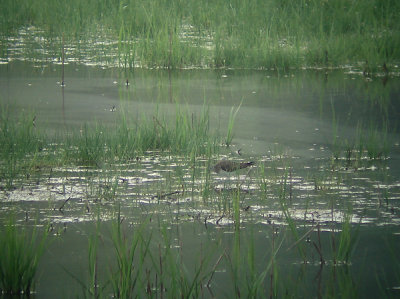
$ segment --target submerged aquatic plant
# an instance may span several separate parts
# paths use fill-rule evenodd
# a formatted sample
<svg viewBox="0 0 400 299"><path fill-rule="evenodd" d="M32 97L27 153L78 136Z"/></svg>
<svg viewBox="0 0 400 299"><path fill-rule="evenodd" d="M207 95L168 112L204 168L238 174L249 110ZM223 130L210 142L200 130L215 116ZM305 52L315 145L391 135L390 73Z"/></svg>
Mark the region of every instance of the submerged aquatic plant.
<svg viewBox="0 0 400 299"><path fill-rule="evenodd" d="M34 287L36 271L41 257L46 247L47 233L48 229L44 229L43 233L39 233L35 226L30 234L25 230L17 228L15 223L15 219L11 216L4 228L4 230L0 235L0 292L4 294L13 295L19 295L26 294L28 297Z"/></svg>

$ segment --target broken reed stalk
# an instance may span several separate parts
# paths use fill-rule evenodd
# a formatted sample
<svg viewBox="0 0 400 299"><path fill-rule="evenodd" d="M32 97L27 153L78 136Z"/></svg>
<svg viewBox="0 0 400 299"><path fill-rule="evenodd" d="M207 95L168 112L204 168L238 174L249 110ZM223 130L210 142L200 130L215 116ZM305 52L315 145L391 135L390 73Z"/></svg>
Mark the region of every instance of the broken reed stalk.
<svg viewBox="0 0 400 299"><path fill-rule="evenodd" d="M220 262L224 255L226 255L226 254L225 250L219 257L212 270L211 269L211 274L209 279L206 285L209 290L210 290L210 287L211 281L215 273L217 267L220 263Z"/></svg>
<svg viewBox="0 0 400 299"><path fill-rule="evenodd" d="M67 198L59 208L59 211L62 212L63 212L63 209L65 205L71 198L72 197L68 197L68 200Z"/></svg>

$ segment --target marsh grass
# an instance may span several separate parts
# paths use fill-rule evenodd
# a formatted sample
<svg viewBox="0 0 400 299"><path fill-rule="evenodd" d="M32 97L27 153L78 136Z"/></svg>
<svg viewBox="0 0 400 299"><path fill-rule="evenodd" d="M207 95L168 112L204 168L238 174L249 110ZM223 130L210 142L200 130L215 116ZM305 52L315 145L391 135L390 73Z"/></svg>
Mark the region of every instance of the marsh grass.
<svg viewBox="0 0 400 299"><path fill-rule="evenodd" d="M389 149L389 144L387 135L388 133L387 126L385 125L382 132L376 128L370 127L367 134L366 148L368 155L369 159L377 159L386 158L388 157Z"/></svg>
<svg viewBox="0 0 400 299"><path fill-rule="evenodd" d="M233 106L230 111L228 123L227 132L225 140L225 144L228 148L231 144L234 136L233 133L233 129L236 117L242 104L242 101L236 109L235 110Z"/></svg>
<svg viewBox="0 0 400 299"><path fill-rule="evenodd" d="M39 232L38 228L34 227L32 232L28 232L27 229L17 228L14 217L10 216L7 224L5 225L4 230L0 235L0 291L4 294L15 296L25 295L29 297L34 288L35 282L35 278L39 261L46 247L47 236L48 236L46 227L43 232Z"/></svg>
<svg viewBox="0 0 400 299"><path fill-rule="evenodd" d="M295 246L297 249L304 263L305 261L306 263L306 254L304 246L304 244L300 242L300 237L295 219L291 216L288 203L287 180L287 174L285 174L280 187L278 196L280 205L282 211L287 224L292 235L297 245Z"/></svg>
<svg viewBox="0 0 400 299"><path fill-rule="evenodd" d="M132 236L127 236L125 232L122 231L122 220L119 210L117 219L112 222L112 241L114 246L116 259L117 263L116 268L111 274L110 279L114 297L119 298L131 298L145 291L145 290L140 283L140 277L144 272L143 264L149 251L149 247L151 239L151 235L144 238L143 232L143 228L146 224L146 221L133 232Z"/></svg>
<svg viewBox="0 0 400 299"><path fill-rule="evenodd" d="M357 242L358 234L358 228L352 230L352 214L350 210L344 214L344 218L341 227L341 231L337 234L337 241L334 235L332 235L332 246L333 260L334 264L349 264L351 257Z"/></svg>
<svg viewBox="0 0 400 299"><path fill-rule="evenodd" d="M10 153L16 156L17 158L25 156L27 154L34 153L40 150L42 146L41 134L35 129L35 115L29 112L20 114L14 119L11 118L7 107L1 107L2 112L0 116L0 121L1 125L0 130L0 141L1 153L5 155Z"/></svg>
<svg viewBox="0 0 400 299"><path fill-rule="evenodd" d="M14 187L15 180L19 177L22 171L29 173L31 171L38 165L37 161L40 160L39 152L43 149L44 143L44 136L35 129L35 117L33 113L22 113L14 119L11 118L7 107L0 107L2 111L0 117L0 188L11 189ZM28 160L24 159L27 155L31 158Z"/></svg>
<svg viewBox="0 0 400 299"><path fill-rule="evenodd" d="M96 230L94 235L89 236L88 245L88 263L89 269L88 282L88 286L83 286L83 293L85 298L89 297L97 299L102 297L102 293L103 289L99 288L98 273L98 255L100 236L100 230L99 232L100 224L100 219L98 214L96 225Z"/></svg>
<svg viewBox="0 0 400 299"><path fill-rule="evenodd" d="M233 217L235 225L235 231L237 231L237 233L240 229L240 187L237 185L236 189L234 190L232 195L233 205Z"/></svg>
<svg viewBox="0 0 400 299"><path fill-rule="evenodd" d="M388 130L386 122L384 122L382 128L378 128L378 126L371 124L366 128L362 128L362 124L358 124L356 131L355 141L352 146L349 146L347 150L349 159L351 155L351 152L356 152L355 157L356 161L358 161L367 156L369 160L385 159L389 156L390 142L388 136Z"/></svg>
<svg viewBox="0 0 400 299"><path fill-rule="evenodd" d="M327 67L338 66L368 60L372 71L384 62L392 63L399 59L399 26L396 13L400 8L396 1L372 2L324 1L281 1L277 0L235 1L228 3L221 1L190 0L183 3L179 1L139 0L130 0L117 4L108 0L94 1L73 0L68 3L47 0L40 4L30 1L17 5L11 0L4 0L0 5L1 35L14 35L21 27L36 26L42 30L47 40L53 41L65 35L66 45L87 41L99 36L108 36L118 44L114 47L110 47L105 53L103 48L91 56L106 62L111 55L107 51L116 53L120 65L124 67L151 67L180 68L196 66L210 67L263 68L285 69L318 66ZM59 55L54 48L47 52ZM55 42L49 42L44 45L49 48Z"/></svg>
<svg viewBox="0 0 400 299"><path fill-rule="evenodd" d="M243 265L246 270L246 292L247 298L259 298L266 297L265 289L267 289L266 285L268 285L267 279L268 273L272 273L272 277L273 281L276 281L277 275L277 270L274 266L275 256L280 248L275 248L275 241L274 236L271 245L272 245L271 252L271 257L269 262L266 262L266 256L258 256L256 252L255 243L254 228L250 226L250 233L248 234L247 247L247 265ZM264 267L259 268L257 266L261 261L265 261ZM269 285L271 294L274 292L273 282Z"/></svg>
<svg viewBox="0 0 400 299"><path fill-rule="evenodd" d="M335 284L336 290L331 289L327 291L327 298L332 297L336 297L339 295L344 298L355 298L359 297L359 287L357 282L351 271L351 267L347 265L343 266L332 269L331 275L333 276L332 280Z"/></svg>
<svg viewBox="0 0 400 299"><path fill-rule="evenodd" d="M209 157L206 162L204 173L204 180L201 187L201 196L203 200L203 203L207 203L210 201L213 189L212 186L212 177L211 173L212 163L211 165L212 161ZM211 157L211 152L208 152L206 156Z"/></svg>
<svg viewBox="0 0 400 299"><path fill-rule="evenodd" d="M117 218L113 220L111 237L115 253L116 265L113 269L110 278L113 296L117 298L149 297L166 298L197 298L202 296L206 282L211 280L212 274L215 270L216 265L211 268L214 253L210 245L205 256L201 247L199 252L190 252L190 265L195 259L194 268L188 268L185 262L184 249L185 245L172 239L171 233L164 224L159 224L158 228L152 226L147 218L139 224L134 226L133 230L122 225L123 221L119 212Z"/></svg>
<svg viewBox="0 0 400 299"><path fill-rule="evenodd" d="M335 116L335 109L332 102L332 126L333 130L332 139L332 165L333 169L337 164L344 162L346 168L352 168L357 169L366 163L363 161L380 160L388 159L391 143L388 133L387 121L384 121L381 127L371 122L370 124L366 126L358 122L353 135L349 137L339 136L339 121Z"/></svg>
<svg viewBox="0 0 400 299"><path fill-rule="evenodd" d="M101 126L89 127L85 125L80 132L74 133L67 142L65 150L68 159L76 160L79 163L99 166L100 161L125 160L133 159L147 151L163 151L176 154L191 154L200 155L204 154L208 151L216 151L218 142L217 132L211 132L209 125L209 110L205 106L198 117L187 110L183 110L177 103L176 108L174 121L166 120L165 116L160 114L156 111L151 119L144 115L133 122L129 122L126 115L122 114L119 123L117 123L116 132L110 129Z"/></svg>
<svg viewBox="0 0 400 299"><path fill-rule="evenodd" d="M247 229L239 230L235 229L229 246L223 251L223 263L227 268L227 274L231 283L231 292L229 296L237 298L274 298L292 294L288 287L287 282L282 289L279 282L279 271L280 263L277 258L281 251L285 238L284 233L279 236L277 232L277 227L273 225L270 230L271 234L268 233L268 243L267 248L263 247L257 247L258 240L257 236L255 223L245 225Z"/></svg>
<svg viewBox="0 0 400 299"><path fill-rule="evenodd" d="M172 186L181 184L183 190L191 189L192 193L197 192L195 182L200 172L198 155L205 154L208 165L204 173L206 177L210 175L210 158L218 148L217 138L210 141L207 136L210 131L206 112L199 117L176 108L177 116L172 122L157 114L152 118L145 118L129 124L125 117L117 128L118 132L114 134L99 126L92 127L86 126L68 141L62 144L65 162L103 167L103 161L116 162L133 159L149 150L157 150L175 154L184 154L190 161L190 183L186 182L183 167L178 166L165 184L165 189L173 192ZM199 254L195 268L188 268L184 266L182 249L175 250L167 229L163 228L164 238L157 252L151 250L153 237L143 228L148 222L144 222L143 226L134 226L133 230L123 230L123 219L119 213L113 223L112 240L116 256L116 265L110 278L114 297L146 296L153 297L200 297L203 291L204 283L214 271L209 268L210 262ZM259 297L267 275L270 274L270 298L287 295L279 290L279 262L275 256L280 247L277 243L274 231L272 237L272 253L270 262L259 272L254 262L259 259L255 251L253 230L245 242L243 236L247 232L240 227L241 214L240 209L240 194L239 178L236 188L232 191L231 185L225 185L227 190L217 197L219 210L234 218L234 241L231 249L232 255L225 254L233 279L234 295L238 297ZM278 187L277 196L285 220L302 259L306 261L304 245L298 230L296 221L290 213L291 195L291 173L285 172ZM335 234L332 241L332 254L335 264L348 264L355 246L353 231L351 225L351 212L345 216L340 233ZM88 296L101 296L102 292L97 288L96 261L98 245L98 240L95 236L89 240L89 281ZM117 202L118 179L106 177L102 180L104 187L100 187L94 191L95 197ZM351 278L348 272L344 272L335 283L332 292L333 296L337 289L343 290L343 294L354 295ZM271 175L266 172L264 163L260 168L260 191L267 197L268 190L274 183L269 184L268 179ZM209 189L211 177L207 179L204 189L207 197L213 192ZM316 182L316 186L322 186L325 179L324 174ZM23 151L22 158L37 150L33 146L33 150ZM150 259L149 266L141 261ZM177 247L184 248L180 239ZM88 185L95 185L89 178ZM324 252L321 256L326 257L328 253ZM283 153L277 155L282 159ZM321 187L316 190L326 190ZM318 247L321 251L326 248ZM349 143L350 148L355 147Z"/></svg>
<svg viewBox="0 0 400 299"><path fill-rule="evenodd" d="M135 120L128 120L128 116L122 113L120 118L114 126L108 127L98 124L90 126L86 124L82 126L80 130L75 130L64 135L49 136L39 132L36 128L34 122L34 114L22 114L16 119L9 118L7 110L3 108L0 122L0 189L15 189L16 181L23 179L22 173L29 177L31 172L54 166L71 164L99 168L106 168L115 163L137 160L149 151L178 155L188 155L196 159L201 156L209 157L218 153L222 142L218 131L210 129L209 108L205 104L199 114L193 113L177 104L174 117L168 118L157 111L150 117L144 115Z"/></svg>
<svg viewBox="0 0 400 299"><path fill-rule="evenodd" d="M99 262L98 253L100 248L99 243L102 238L100 231L101 224L99 210L98 211L95 232L88 237L88 275L86 281L81 280L67 268L63 268L80 286L82 290L82 294L83 298L103 298L106 288L107 284L106 282L103 286L101 281L99 281Z"/></svg>
<svg viewBox="0 0 400 299"><path fill-rule="evenodd" d="M159 245L159 252L158 257L153 255L153 268L157 272L158 282L159 285L155 285L156 289L161 292L154 295L160 294L161 297L165 296L169 298L197 298L203 296L205 286L207 281L209 282L212 276L215 271L215 267L211 268L212 263L214 256L214 251L212 243L204 253L202 244L199 251L187 253L191 256L190 263L194 265L189 268L185 263L185 245L180 240L177 246L173 246L170 233L163 224L160 229L162 240L162 244Z"/></svg>
<svg viewBox="0 0 400 299"><path fill-rule="evenodd" d="M89 269L86 283L80 280L67 269L65 269L78 283L82 289L83 298L104 298L109 291L114 298L125 298L142 297L149 294L149 290L147 287L148 280L147 273L144 265L148 259L150 242L152 241L152 235L143 235L144 227L149 223L146 219L132 231L126 229L123 225L123 221L119 207L116 213L116 218L112 220L110 236L114 254L109 257L111 262L108 266L109 272L109 279L107 280L105 275L100 275L102 270L99 270L99 252L105 248L98 243L104 244L104 236L101 232L101 222L98 213L95 232L88 237L88 265Z"/></svg>
<svg viewBox="0 0 400 299"><path fill-rule="evenodd" d="M89 277L90 287L85 288L89 297L100 297L105 295L106 285L111 285L113 296L119 298L143 297L172 298L197 298L205 296L205 292L209 292L213 297L213 286L218 286L218 281L214 281L214 275L217 269L228 267L228 272L223 275L232 277L232 294L236 297L266 298L269 285L268 274L273 273L271 277L274 288L271 292L275 295L279 294L277 285L278 275L275 257L280 249L284 238L279 241L274 235L274 244L271 251L259 250L255 247L256 238L252 232L254 228L250 227L251 232L241 235L240 230L235 229L231 247L225 248L215 245L220 243L219 237L211 242L210 240L200 246L199 250L186 251L184 242L165 224L153 225L146 220L132 227L124 225L122 216L118 213L116 218L112 222L111 239L115 254L115 261L111 256L112 266L112 274L110 278L110 284L97 280L98 230L89 240ZM272 258L267 261L270 253Z"/></svg>

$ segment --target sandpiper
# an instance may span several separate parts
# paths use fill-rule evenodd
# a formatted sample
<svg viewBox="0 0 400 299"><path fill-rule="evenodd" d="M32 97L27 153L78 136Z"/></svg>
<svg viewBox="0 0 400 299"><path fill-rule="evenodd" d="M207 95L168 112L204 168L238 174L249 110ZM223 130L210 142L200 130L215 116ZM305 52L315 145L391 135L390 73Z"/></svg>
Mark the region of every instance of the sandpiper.
<svg viewBox="0 0 400 299"><path fill-rule="evenodd" d="M241 169L246 168L250 166L254 165L254 162L237 162L226 160L220 160L213 168L213 170L217 173L218 173L222 170L228 172L232 172Z"/></svg>

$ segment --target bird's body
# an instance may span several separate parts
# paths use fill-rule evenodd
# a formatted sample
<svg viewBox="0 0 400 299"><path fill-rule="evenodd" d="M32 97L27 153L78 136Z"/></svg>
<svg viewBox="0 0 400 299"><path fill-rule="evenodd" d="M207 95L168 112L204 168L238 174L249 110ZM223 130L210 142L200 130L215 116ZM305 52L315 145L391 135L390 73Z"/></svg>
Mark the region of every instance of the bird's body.
<svg viewBox="0 0 400 299"><path fill-rule="evenodd" d="M241 169L246 168L250 166L254 165L254 162L237 162L225 160L221 160L214 166L213 170L218 173L222 170L228 172L232 172Z"/></svg>
<svg viewBox="0 0 400 299"><path fill-rule="evenodd" d="M389 73L389 71L386 65L386 63L384 63L382 67L383 70L386 77Z"/></svg>

